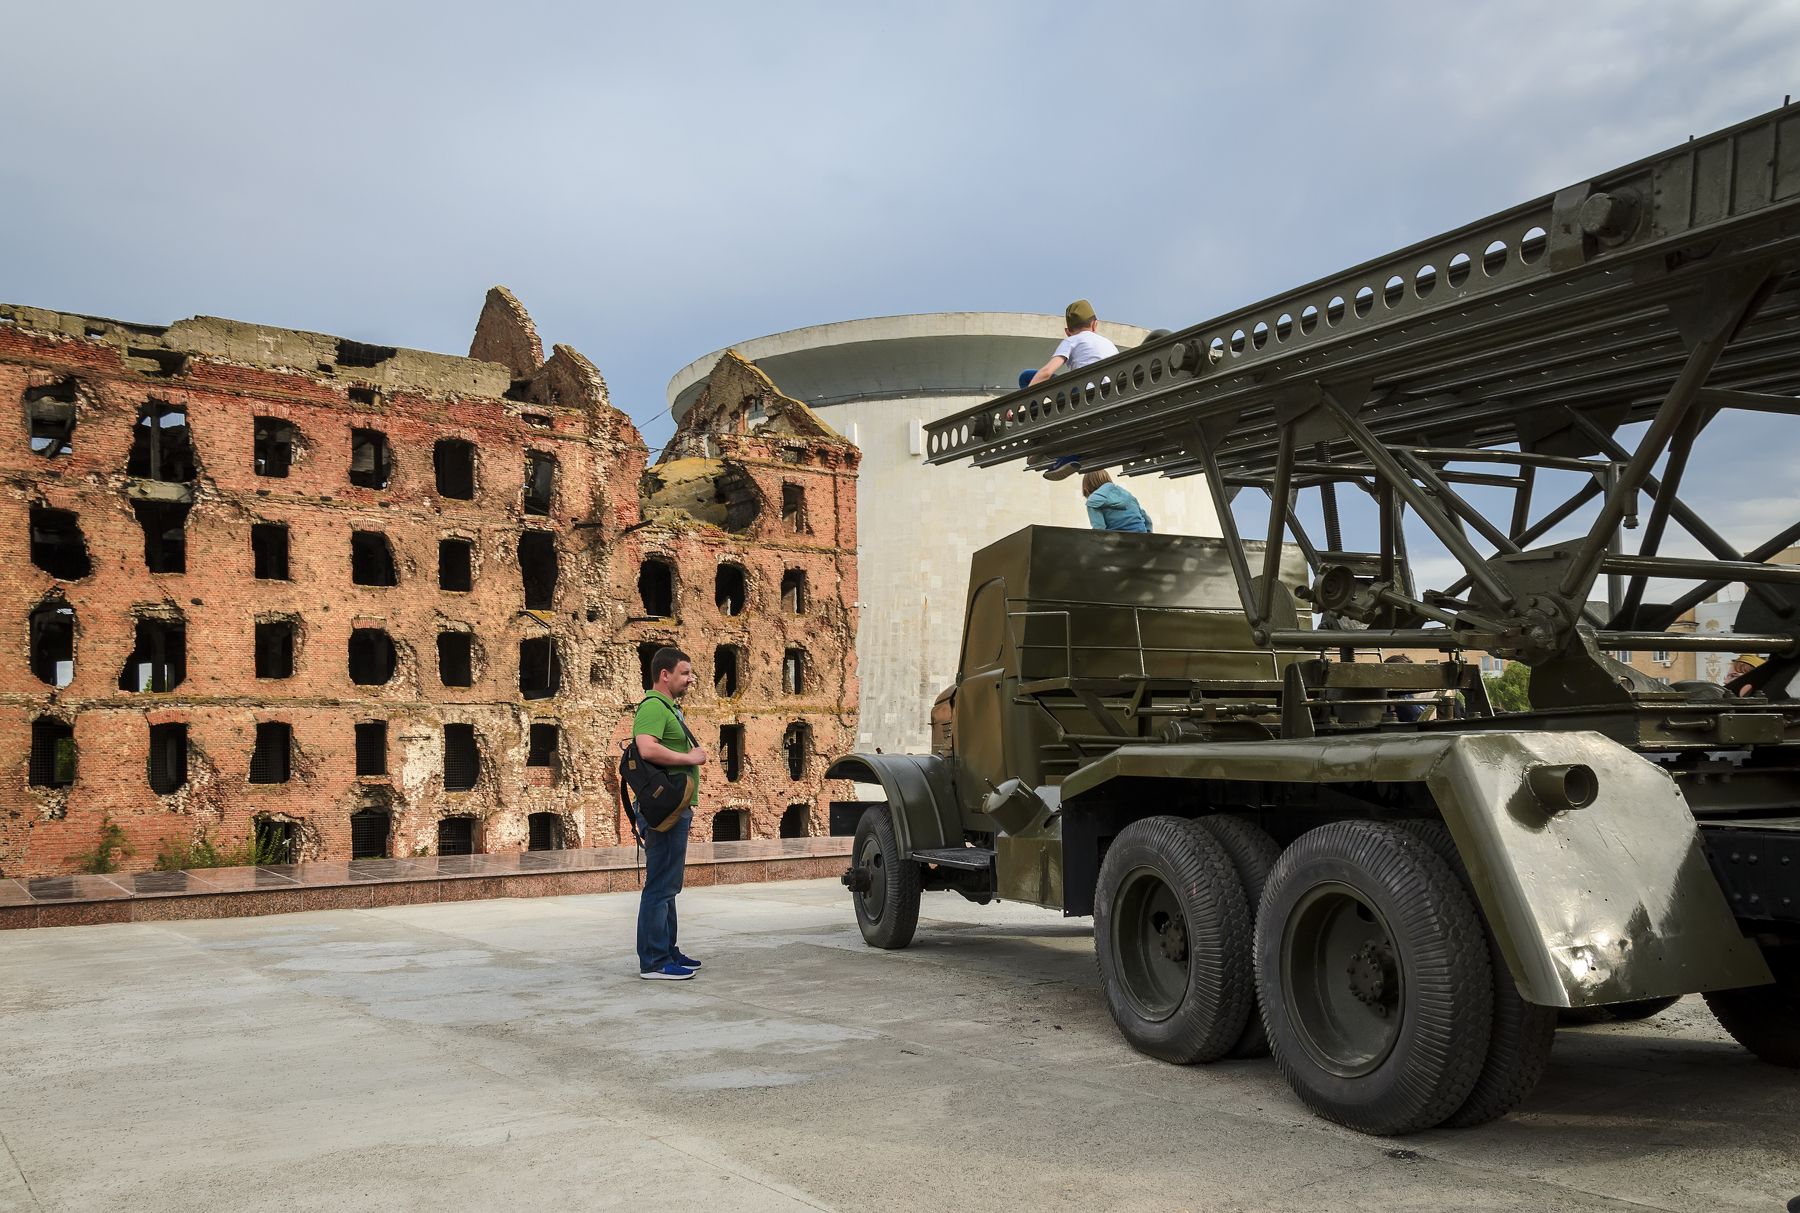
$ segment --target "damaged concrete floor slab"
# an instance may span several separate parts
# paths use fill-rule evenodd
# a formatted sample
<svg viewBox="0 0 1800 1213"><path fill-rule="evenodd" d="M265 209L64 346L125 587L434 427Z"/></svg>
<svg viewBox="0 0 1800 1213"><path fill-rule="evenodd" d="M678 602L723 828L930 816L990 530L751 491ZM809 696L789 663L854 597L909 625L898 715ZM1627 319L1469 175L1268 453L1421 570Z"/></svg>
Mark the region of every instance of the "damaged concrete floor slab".
<svg viewBox="0 0 1800 1213"><path fill-rule="evenodd" d="M864 948L835 881L692 889L682 896L683 945L707 964L689 984L639 982L630 950L635 894L443 904L240 919L31 930L0 934L0 1019L8 1044L0 1079L0 1209L672 1209L1382 1209L1780 1209L1800 1191L1800 1074L1761 1065L1727 1040L1695 998L1647 1023L1563 1030L1546 1080L1520 1113L1482 1129L1381 1141L1317 1121L1296 1102L1268 1059L1183 1069L1136 1056L1117 1036L1098 998L1088 921L928 894L918 942L898 954Z"/></svg>

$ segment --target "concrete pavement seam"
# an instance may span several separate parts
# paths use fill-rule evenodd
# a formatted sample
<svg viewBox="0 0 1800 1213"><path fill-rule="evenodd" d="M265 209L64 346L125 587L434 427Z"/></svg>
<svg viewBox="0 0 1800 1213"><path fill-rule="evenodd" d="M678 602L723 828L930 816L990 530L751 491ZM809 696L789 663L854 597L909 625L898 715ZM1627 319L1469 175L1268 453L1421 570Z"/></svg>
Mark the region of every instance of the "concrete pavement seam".
<svg viewBox="0 0 1800 1213"><path fill-rule="evenodd" d="M42 1211L44 1207L37 1197L33 1188L9 1142L6 1138L4 1132L0 1132L0 1146L4 1146L7 1156L32 1202L34 1208Z"/></svg>

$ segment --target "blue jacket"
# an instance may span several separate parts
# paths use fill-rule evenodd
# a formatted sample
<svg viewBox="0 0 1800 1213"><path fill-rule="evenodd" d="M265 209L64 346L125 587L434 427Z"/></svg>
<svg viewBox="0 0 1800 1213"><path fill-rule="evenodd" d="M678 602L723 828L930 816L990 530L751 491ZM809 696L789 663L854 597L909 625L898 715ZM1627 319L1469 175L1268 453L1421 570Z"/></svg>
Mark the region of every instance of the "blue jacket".
<svg viewBox="0 0 1800 1213"><path fill-rule="evenodd" d="M1107 482L1086 498L1086 508L1093 529L1129 532L1149 532L1153 530L1150 519L1133 495L1115 483Z"/></svg>

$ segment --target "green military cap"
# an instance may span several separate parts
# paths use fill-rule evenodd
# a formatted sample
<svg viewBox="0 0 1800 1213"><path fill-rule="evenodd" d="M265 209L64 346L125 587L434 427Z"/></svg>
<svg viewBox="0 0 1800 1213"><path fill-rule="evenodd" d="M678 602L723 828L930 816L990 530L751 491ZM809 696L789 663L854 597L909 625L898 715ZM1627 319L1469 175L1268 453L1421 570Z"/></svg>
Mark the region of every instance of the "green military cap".
<svg viewBox="0 0 1800 1213"><path fill-rule="evenodd" d="M1085 327L1096 319L1096 314L1090 302L1085 299L1080 299L1068 305L1065 313L1066 327L1077 329Z"/></svg>

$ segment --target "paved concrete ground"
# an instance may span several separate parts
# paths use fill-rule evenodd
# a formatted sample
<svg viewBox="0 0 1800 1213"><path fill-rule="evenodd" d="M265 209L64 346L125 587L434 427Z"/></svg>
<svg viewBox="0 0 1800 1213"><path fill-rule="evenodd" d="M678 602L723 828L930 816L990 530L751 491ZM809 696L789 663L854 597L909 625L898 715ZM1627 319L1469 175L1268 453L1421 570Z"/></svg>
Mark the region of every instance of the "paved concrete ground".
<svg viewBox="0 0 1800 1213"><path fill-rule="evenodd" d="M0 940L0 1209L267 1209L1145 1209L1781 1209L1800 1189L1800 1075L1760 1065L1727 1041L1694 998L1649 1024L1565 1030L1549 1078L1519 1115L1477 1131L1428 1133L1398 1141L1366 1138L1317 1121L1296 1104L1268 1060L1184 1069L1140 1058L1120 1042L1096 995L1089 924L1019 907L980 907L930 894L918 943L901 954L865 949L835 882L695 889L683 895L683 944L709 964L691 984L638 982L627 947L636 896L623 894L319 912L278 917L18 931Z"/></svg>

